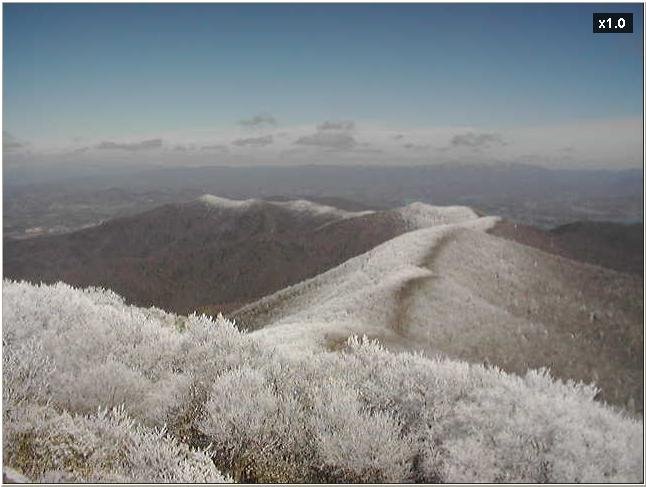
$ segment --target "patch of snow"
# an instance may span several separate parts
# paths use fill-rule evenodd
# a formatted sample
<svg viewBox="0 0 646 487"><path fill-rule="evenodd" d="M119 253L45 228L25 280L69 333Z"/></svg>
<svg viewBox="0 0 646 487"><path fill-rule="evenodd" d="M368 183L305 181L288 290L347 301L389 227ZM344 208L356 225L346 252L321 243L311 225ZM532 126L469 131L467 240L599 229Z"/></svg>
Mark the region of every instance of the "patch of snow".
<svg viewBox="0 0 646 487"><path fill-rule="evenodd" d="M353 212L326 205L315 203L307 200L275 201L269 201L256 199L234 200L206 194L197 199L200 201L212 207L220 209L246 209L257 203L263 203L267 205L283 208L300 213L306 213L318 216L331 216L343 219L370 214L375 212L369 211Z"/></svg>
<svg viewBox="0 0 646 487"><path fill-rule="evenodd" d="M456 224L476 220L480 217L470 208L465 206L434 206L419 202L415 202L404 207L393 210L396 213L406 222L411 229L423 228L445 224Z"/></svg>
<svg viewBox="0 0 646 487"><path fill-rule="evenodd" d="M206 194L198 198L198 200L212 207L223 209L235 209L248 208L253 204L258 201L254 199L238 200L234 200L220 197L209 194Z"/></svg>
<svg viewBox="0 0 646 487"><path fill-rule="evenodd" d="M343 218L350 218L375 213L372 211L365 211L355 212L344 210L334 207L320 204L305 200L299 199L301 200L295 200L283 202L267 202L270 204L287 208L294 211L308 213L318 215L331 215Z"/></svg>

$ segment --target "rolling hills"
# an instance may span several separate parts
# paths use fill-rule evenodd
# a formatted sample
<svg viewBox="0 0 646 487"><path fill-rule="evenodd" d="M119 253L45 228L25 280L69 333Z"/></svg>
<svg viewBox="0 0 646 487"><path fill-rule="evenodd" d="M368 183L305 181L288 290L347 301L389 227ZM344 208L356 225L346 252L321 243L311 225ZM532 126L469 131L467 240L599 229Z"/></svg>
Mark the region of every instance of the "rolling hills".
<svg viewBox="0 0 646 487"><path fill-rule="evenodd" d="M337 207L349 200L355 203L346 209L357 209L362 205L370 209L398 207L416 201L437 205L464 205L517 222L548 228L576 221L643 222L643 167L626 170L550 169L527 164L468 164L455 162L414 166L341 165L261 166L144 167L106 167L95 173L98 167L81 167L77 164L56 167L19 165L11 168L4 167L4 235L29 236L36 232L60 232L95 224L106 219L133 215L166 204L187 201L203 194L214 194L234 199L253 198L267 199L279 195L293 199L305 199Z"/></svg>

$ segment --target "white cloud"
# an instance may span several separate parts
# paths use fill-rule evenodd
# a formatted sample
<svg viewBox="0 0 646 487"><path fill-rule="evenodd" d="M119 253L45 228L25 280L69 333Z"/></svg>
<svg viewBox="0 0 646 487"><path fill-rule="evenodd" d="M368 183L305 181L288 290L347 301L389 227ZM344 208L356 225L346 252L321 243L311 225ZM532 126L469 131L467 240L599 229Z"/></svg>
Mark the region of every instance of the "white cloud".
<svg viewBox="0 0 646 487"><path fill-rule="evenodd" d="M295 144L300 145L316 146L329 149L340 150L348 150L356 147L357 143L353 136L345 133L336 133L324 131L316 133L298 138L295 142Z"/></svg>
<svg viewBox="0 0 646 487"><path fill-rule="evenodd" d="M277 125L277 121L272 115L264 113L256 115L248 119L244 119L239 122L239 124L245 127L250 128L260 128L269 126L273 126Z"/></svg>
<svg viewBox="0 0 646 487"><path fill-rule="evenodd" d="M17 139L10 133L6 131L2 131L3 152L8 152L17 151L26 148L26 143L22 142Z"/></svg>
<svg viewBox="0 0 646 487"><path fill-rule="evenodd" d="M232 144L237 146L244 147L248 146L249 147L263 147L272 144L274 139L272 135L266 135L266 136L246 138L238 139L233 141Z"/></svg>
<svg viewBox="0 0 646 487"><path fill-rule="evenodd" d="M450 126L421 127L389 126L366 122L342 121L284 127L279 134L261 134L250 138L246 127L208 128L142 135L126 142L84 141L83 145L71 142L65 145L41 147L33 140L30 144L31 155L24 152L5 152L5 161L33 161L38 163L77 160L81 163L110 163L117 161L132 164L160 163L171 165L232 164L364 164L401 165L442 163L454 161L468 163L509 162L533 163L547 167L610 168L640 167L642 163L642 120L634 119L593 120L538 126L496 127Z"/></svg>
<svg viewBox="0 0 646 487"><path fill-rule="evenodd" d="M162 140L158 138L151 139L134 142L125 142L119 143L111 141L104 141L96 145L95 148L101 150L116 150L137 151L161 148L162 144Z"/></svg>
<svg viewBox="0 0 646 487"><path fill-rule="evenodd" d="M466 147L475 150L481 150L496 145L506 145L500 134L494 133L482 133L469 132L453 136L450 142L450 147Z"/></svg>
<svg viewBox="0 0 646 487"><path fill-rule="evenodd" d="M326 121L316 127L320 131L330 131L328 130L346 132L354 130L356 124L352 121Z"/></svg>

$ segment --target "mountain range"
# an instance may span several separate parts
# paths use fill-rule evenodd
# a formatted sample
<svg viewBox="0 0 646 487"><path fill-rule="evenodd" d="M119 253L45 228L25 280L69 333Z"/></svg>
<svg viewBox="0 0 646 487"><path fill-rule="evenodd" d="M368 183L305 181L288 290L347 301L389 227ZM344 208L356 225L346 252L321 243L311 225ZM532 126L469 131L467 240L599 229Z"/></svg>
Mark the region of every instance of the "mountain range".
<svg viewBox="0 0 646 487"><path fill-rule="evenodd" d="M4 241L4 277L52 283L60 280L79 287L96 286L112 289L133 305L157 307L181 314L222 312L237 320L239 326L280 347L333 349L354 334L366 334L394 350L419 351L427 354L493 364L515 374L546 365L560 378L594 382L601 387L599 398L638 411L643 411L643 344L642 317L643 225L582 222L545 230L485 215L463 206L441 207L418 203L392 209L370 210L359 204L348 210L320 203L282 198L237 200L205 195L185 203L166 205L132 216L110 220L97 226L65 234Z"/></svg>

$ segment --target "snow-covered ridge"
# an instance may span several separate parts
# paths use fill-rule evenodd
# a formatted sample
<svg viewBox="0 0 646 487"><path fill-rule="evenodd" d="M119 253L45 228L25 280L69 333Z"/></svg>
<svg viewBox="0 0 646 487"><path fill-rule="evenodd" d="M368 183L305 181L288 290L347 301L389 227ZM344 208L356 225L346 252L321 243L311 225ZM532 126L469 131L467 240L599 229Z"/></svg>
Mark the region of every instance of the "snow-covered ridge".
<svg viewBox="0 0 646 487"><path fill-rule="evenodd" d="M312 278L279 291L242 309L240 313L241 324L245 326L245 318L259 312L264 315L265 327L253 334L275 346L301 349L324 347L330 337L338 335L382 333L389 328L398 292L408 281L431 276L431 272L424 266L424 262L437 252L443 241L462 230L484 233L499 220L495 217L474 218L460 223L446 224L437 224L406 233L388 241L363 254L353 258L330 270ZM420 219L418 223L431 222L432 213L422 214L425 219ZM423 205L416 209L435 211L434 207ZM458 215L467 216L466 212L459 210Z"/></svg>
<svg viewBox="0 0 646 487"><path fill-rule="evenodd" d="M232 210L246 210L256 205L263 204L287 209L299 213L306 213L311 215L335 217L340 219L344 219L373 214L375 211L348 211L302 199L286 201L273 201L258 199L235 200L207 194L202 196L197 200L213 208ZM387 211L396 214L407 226L409 230L413 230L448 224L458 224L476 220L480 217L471 208L464 206L435 206L420 202L415 202L405 206Z"/></svg>
<svg viewBox="0 0 646 487"><path fill-rule="evenodd" d="M256 199L234 200L220 197L208 194L206 194L197 199L201 202L218 209L247 209L257 204L264 204L283 208L297 212L318 215L327 215L342 218L350 218L375 213L372 211L363 211L357 212L349 211L326 205L316 203L303 199L287 201L272 201Z"/></svg>
<svg viewBox="0 0 646 487"><path fill-rule="evenodd" d="M198 202L199 201L208 205L215 208L223 209L244 208L248 208L259 200L253 199L239 200L235 200L224 198L209 194L206 194L198 198Z"/></svg>
<svg viewBox="0 0 646 487"><path fill-rule="evenodd" d="M370 214L375 213L372 211L364 211L356 212L339 209L331 206L319 204L306 200L295 200L283 202L267 202L270 204L281 207L300 212L305 212L314 214L325 215L329 214L344 218L348 218Z"/></svg>
<svg viewBox="0 0 646 487"><path fill-rule="evenodd" d="M464 206L435 206L419 202L415 202L405 206L394 210L408 225L412 229L424 228L444 224L456 224L471 221L480 218L471 208Z"/></svg>

